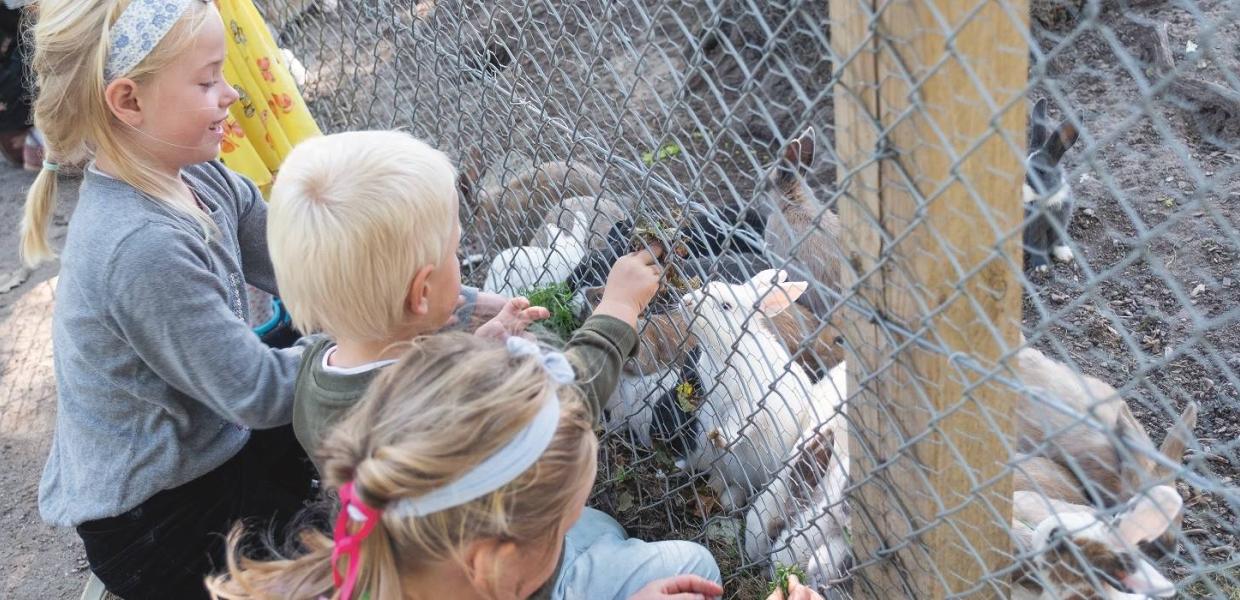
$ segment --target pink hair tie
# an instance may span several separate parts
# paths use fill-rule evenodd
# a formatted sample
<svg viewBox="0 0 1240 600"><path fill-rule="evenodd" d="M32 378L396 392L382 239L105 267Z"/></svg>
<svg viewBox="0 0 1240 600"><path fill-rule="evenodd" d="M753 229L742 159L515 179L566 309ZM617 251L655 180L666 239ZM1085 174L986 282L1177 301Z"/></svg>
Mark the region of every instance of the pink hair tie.
<svg viewBox="0 0 1240 600"><path fill-rule="evenodd" d="M341 487L339 494L341 509L337 518L333 534L334 546L331 558L334 586L341 591L340 600L350 600L356 582L360 556L360 547L362 542L373 530L381 515L381 511L365 505L356 494L353 482L351 481ZM343 579L337 566L340 556L346 556L348 560ZM356 533L348 534L348 521L360 522L361 526Z"/></svg>

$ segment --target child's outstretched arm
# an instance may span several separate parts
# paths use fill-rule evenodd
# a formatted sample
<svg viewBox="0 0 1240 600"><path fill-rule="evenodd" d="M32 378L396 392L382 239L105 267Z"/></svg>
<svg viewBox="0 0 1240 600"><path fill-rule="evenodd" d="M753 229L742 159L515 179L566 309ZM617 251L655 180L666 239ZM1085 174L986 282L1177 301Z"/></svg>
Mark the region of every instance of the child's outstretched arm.
<svg viewBox="0 0 1240 600"><path fill-rule="evenodd" d="M575 332L565 348L565 353L573 364L577 375L577 382L584 394L587 405L596 423L600 420L603 406L615 390L623 363L636 352L637 344L636 321L657 292L662 270L659 260L663 249L657 245L651 249L635 252L620 258L612 268L601 300L589 319Z"/></svg>

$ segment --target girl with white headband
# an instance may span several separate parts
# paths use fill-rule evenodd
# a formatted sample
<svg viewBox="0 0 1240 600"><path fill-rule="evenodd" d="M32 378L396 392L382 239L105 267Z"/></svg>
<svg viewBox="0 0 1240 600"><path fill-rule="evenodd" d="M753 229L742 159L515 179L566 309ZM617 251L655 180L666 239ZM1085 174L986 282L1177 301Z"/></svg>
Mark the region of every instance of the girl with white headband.
<svg viewBox="0 0 1240 600"><path fill-rule="evenodd" d="M216 598L314 600L527 599L563 565L553 593L558 597L603 600L705 599L722 595L717 566L704 547L681 541L647 543L624 538L622 529L609 517L585 506L596 475L598 446L590 414L573 382L574 371L562 353L546 352L524 338L510 337L506 345L463 334L443 334L416 340L409 351L374 382L362 402L328 435L320 454L325 460L325 483L340 495L333 536L310 527L300 535L301 554L270 562L243 557L236 532L231 539L227 573L207 582ZM589 528L591 535L564 536L575 523L577 532ZM652 581L650 573L685 575Z"/></svg>
<svg viewBox="0 0 1240 600"><path fill-rule="evenodd" d="M54 437L39 489L40 515L53 524L76 527L93 572L111 592L125 598L207 598L202 578L223 563L223 536L239 518L280 526L312 495L310 469L288 426L301 349L275 350L264 346L247 326L245 283L277 293L266 242L266 206L254 185L215 162L229 108L239 97L221 76L226 54L225 28L214 4L205 0L42 0L34 31L35 123L46 136L49 155L27 199L22 235L22 255L32 265L52 257L45 227L54 207L58 163L90 159L63 248L53 325L58 404Z"/></svg>

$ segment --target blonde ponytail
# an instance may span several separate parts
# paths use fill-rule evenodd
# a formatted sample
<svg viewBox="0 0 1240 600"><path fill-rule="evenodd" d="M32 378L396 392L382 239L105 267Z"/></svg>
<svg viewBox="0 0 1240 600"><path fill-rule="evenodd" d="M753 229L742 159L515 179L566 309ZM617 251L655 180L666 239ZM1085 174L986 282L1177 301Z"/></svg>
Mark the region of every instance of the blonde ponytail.
<svg viewBox="0 0 1240 600"><path fill-rule="evenodd" d="M32 268L45 261L55 258L55 252L51 247L47 238L47 226L56 204L56 197L58 190L57 175L54 171L44 168L39 173L27 194L21 226L21 240L20 253L24 263Z"/></svg>

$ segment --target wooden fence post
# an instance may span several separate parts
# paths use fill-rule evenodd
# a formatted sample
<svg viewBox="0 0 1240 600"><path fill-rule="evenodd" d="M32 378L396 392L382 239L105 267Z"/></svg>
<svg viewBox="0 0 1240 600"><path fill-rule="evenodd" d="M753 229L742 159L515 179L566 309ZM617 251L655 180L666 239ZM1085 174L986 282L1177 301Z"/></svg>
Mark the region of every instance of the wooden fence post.
<svg viewBox="0 0 1240 600"><path fill-rule="evenodd" d="M834 96L839 203L847 265L844 281L858 310L846 310L850 391L857 393L851 408L852 538L858 566L854 573L854 593L869 598L940 598L950 595L1008 596L1007 581L989 575L1010 564L1011 479L1007 469L1013 391L951 360L956 351L989 368L1018 343L1021 303L1019 282L1022 167L1026 112L1028 0L969 2L954 0L829 0L831 39L840 78Z"/></svg>

